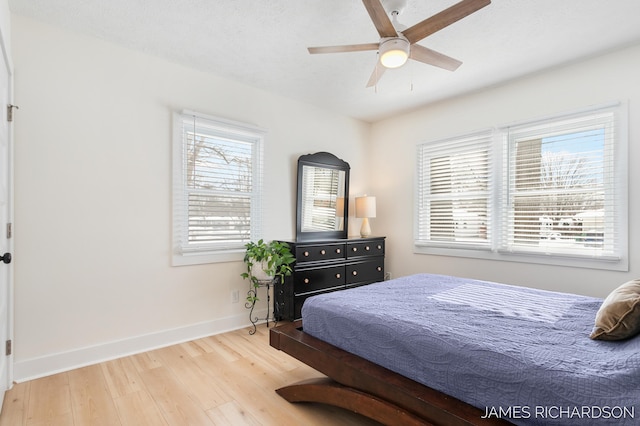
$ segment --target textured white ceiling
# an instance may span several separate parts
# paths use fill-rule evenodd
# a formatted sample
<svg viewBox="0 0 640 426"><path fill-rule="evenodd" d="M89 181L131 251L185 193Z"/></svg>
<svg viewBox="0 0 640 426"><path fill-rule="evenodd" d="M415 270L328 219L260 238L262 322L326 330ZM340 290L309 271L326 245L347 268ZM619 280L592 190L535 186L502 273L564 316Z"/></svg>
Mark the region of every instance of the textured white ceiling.
<svg viewBox="0 0 640 426"><path fill-rule="evenodd" d="M306 47L377 42L379 37L361 0L9 0L11 12L87 34L272 92L320 106L366 121L374 121L442 99L491 85L560 64L640 42L640 0L493 0L492 4L418 43L463 61L463 65L454 73L412 61L400 69L387 71L376 88L364 88L377 60L375 51L318 55L309 55ZM399 19L400 24L410 26L454 4L457 0L410 0Z"/></svg>

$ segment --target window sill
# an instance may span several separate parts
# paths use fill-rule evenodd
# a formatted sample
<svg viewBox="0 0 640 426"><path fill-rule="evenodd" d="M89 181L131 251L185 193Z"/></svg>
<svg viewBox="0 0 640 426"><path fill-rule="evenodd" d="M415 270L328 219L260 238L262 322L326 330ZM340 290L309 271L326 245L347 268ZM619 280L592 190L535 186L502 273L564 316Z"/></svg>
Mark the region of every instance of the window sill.
<svg viewBox="0 0 640 426"><path fill-rule="evenodd" d="M505 252L486 250L471 250L436 247L429 247L421 245L414 245L414 254L421 254L481 259L512 262L529 263L545 265L561 266L616 271L629 271L628 258L597 258L585 256L563 256L559 255L533 254Z"/></svg>
<svg viewBox="0 0 640 426"><path fill-rule="evenodd" d="M175 254L172 257L172 266L183 266L203 264L218 263L228 262L243 261L245 250L228 250L230 251L218 252L195 253Z"/></svg>

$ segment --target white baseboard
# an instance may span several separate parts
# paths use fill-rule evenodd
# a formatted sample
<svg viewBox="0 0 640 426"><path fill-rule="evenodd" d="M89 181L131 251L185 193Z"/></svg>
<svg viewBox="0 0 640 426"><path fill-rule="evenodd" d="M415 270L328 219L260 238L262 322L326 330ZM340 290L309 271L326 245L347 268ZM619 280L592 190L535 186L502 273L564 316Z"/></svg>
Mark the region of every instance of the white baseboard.
<svg viewBox="0 0 640 426"><path fill-rule="evenodd" d="M105 343L58 353L23 360L15 361L13 367L13 377L15 382L19 383L86 366L172 345L204 337L239 329L250 325L246 314L191 325ZM267 310L255 310L254 315L261 318L266 316Z"/></svg>

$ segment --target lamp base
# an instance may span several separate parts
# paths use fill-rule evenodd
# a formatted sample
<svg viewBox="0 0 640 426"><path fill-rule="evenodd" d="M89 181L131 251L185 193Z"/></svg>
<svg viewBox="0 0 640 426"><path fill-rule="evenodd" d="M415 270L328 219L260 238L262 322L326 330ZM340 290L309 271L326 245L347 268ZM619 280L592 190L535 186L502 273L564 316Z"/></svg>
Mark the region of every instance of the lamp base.
<svg viewBox="0 0 640 426"><path fill-rule="evenodd" d="M368 218L363 218L363 219L361 227L360 232L361 237L369 237L371 234L371 229L369 223Z"/></svg>

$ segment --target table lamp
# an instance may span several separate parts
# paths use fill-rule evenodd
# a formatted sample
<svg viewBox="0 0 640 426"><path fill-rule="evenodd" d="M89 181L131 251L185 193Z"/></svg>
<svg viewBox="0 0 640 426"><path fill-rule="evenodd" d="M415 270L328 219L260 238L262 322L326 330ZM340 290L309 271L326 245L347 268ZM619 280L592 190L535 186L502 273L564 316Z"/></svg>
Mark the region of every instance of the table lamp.
<svg viewBox="0 0 640 426"><path fill-rule="evenodd" d="M368 218L376 218L376 198L373 196L369 196L365 195L360 197L356 197L355 203L356 217L363 219L360 232L361 237L367 237L371 235L371 230Z"/></svg>

